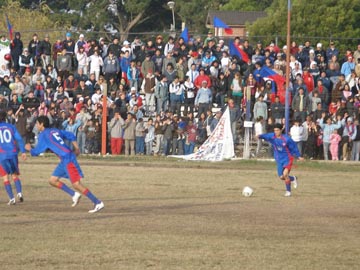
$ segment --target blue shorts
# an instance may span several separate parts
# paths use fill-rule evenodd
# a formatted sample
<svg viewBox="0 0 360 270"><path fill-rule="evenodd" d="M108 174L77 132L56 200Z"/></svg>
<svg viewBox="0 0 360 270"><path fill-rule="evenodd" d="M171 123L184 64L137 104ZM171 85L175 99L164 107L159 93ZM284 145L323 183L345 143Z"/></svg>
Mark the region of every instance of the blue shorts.
<svg viewBox="0 0 360 270"><path fill-rule="evenodd" d="M73 183L77 182L82 178L84 177L83 173L81 170L80 166L77 161L76 157L73 154L69 156L61 159L61 161L55 169L52 175L61 178L65 178L69 179Z"/></svg>
<svg viewBox="0 0 360 270"><path fill-rule="evenodd" d="M0 160L0 176L2 177L9 174L20 174L18 164L18 156L14 156L14 157L2 160Z"/></svg>
<svg viewBox="0 0 360 270"><path fill-rule="evenodd" d="M294 158L291 157L290 159L286 159L278 160L277 163L277 169L278 175L280 178L283 174L284 169L287 168L290 173L293 162Z"/></svg>

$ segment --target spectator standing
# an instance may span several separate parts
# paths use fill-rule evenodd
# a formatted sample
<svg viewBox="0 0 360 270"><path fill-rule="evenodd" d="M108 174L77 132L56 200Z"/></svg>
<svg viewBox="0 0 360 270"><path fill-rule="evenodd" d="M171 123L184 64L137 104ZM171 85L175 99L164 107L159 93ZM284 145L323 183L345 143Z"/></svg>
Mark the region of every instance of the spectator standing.
<svg viewBox="0 0 360 270"><path fill-rule="evenodd" d="M30 41L28 46L28 50L31 56L34 63L34 66L37 66L38 57L37 52L37 48L39 44L38 34L37 36L36 32L33 36L32 40Z"/></svg>
<svg viewBox="0 0 360 270"><path fill-rule="evenodd" d="M157 115L156 118L154 127L155 129L155 141L154 156L160 154L162 150L163 144L164 133L163 128L163 122L160 115Z"/></svg>
<svg viewBox="0 0 360 270"><path fill-rule="evenodd" d="M89 59L90 73L94 73L95 75L95 79L98 80L100 75L101 68L104 64L102 57L99 55L99 51L97 50L95 50L93 55L90 56Z"/></svg>
<svg viewBox="0 0 360 270"><path fill-rule="evenodd" d="M21 35L20 32L16 32L10 48L11 50L11 57L13 62L13 66L16 71L18 71L20 67L19 64L19 58L23 51L23 43L21 39Z"/></svg>
<svg viewBox="0 0 360 270"><path fill-rule="evenodd" d="M264 101L264 96L262 95L260 95L254 106L253 113L255 121L260 116L262 116L265 121L268 119L268 110L267 105Z"/></svg>
<svg viewBox="0 0 360 270"><path fill-rule="evenodd" d="M155 137L155 128L153 124L153 119L151 118L150 117L145 125L145 143L146 155L151 155L153 151L153 144Z"/></svg>
<svg viewBox="0 0 360 270"><path fill-rule="evenodd" d="M127 116L127 118L123 126L124 132L123 139L124 137L125 147L125 156L128 156L129 154L132 156L136 155L135 154L135 138L136 120L132 113L128 113Z"/></svg>
<svg viewBox="0 0 360 270"><path fill-rule="evenodd" d="M37 47L37 54L39 57L41 61L43 69L46 70L47 65L51 64L51 52L52 46L49 40L49 35L47 34L45 34L44 40L40 41Z"/></svg>
<svg viewBox="0 0 360 270"><path fill-rule="evenodd" d="M120 112L119 110L115 110L114 115L114 116L111 120L109 126L110 130L111 144L111 151L112 155L120 155L122 152L123 139L123 135L124 131L123 132L123 127L125 123L124 119L121 117Z"/></svg>
<svg viewBox="0 0 360 270"><path fill-rule="evenodd" d="M166 111L168 107L168 88L167 77L163 75L160 78L160 82L158 82L155 88L155 95L157 103L157 113L159 114Z"/></svg>
<svg viewBox="0 0 360 270"><path fill-rule="evenodd" d="M114 55L112 51L109 51L109 52L108 56L104 59L103 64L103 71L102 69L106 81L109 82L110 78L117 78L117 76L120 71L120 65L117 57L115 56Z"/></svg>
<svg viewBox="0 0 360 270"><path fill-rule="evenodd" d="M144 123L143 118L139 118L136 124L135 133L135 153L138 155L144 155L145 151L145 128L146 130Z"/></svg>
<svg viewBox="0 0 360 270"><path fill-rule="evenodd" d="M70 72L72 68L72 61L71 57L67 52L66 48L64 48L61 53L62 54L58 55L56 62L56 66L58 70L58 74L61 76L62 80L64 80L68 77Z"/></svg>
<svg viewBox="0 0 360 270"><path fill-rule="evenodd" d="M158 82L157 79L153 73L151 69L149 71L143 80L141 87L141 91L145 92L145 114L148 116L153 116L155 112L155 89Z"/></svg>
<svg viewBox="0 0 360 270"><path fill-rule="evenodd" d="M330 117L326 117L326 115L327 114L323 113L321 118L319 124L323 132L322 136L323 138L323 143L324 159L326 160L330 159L328 158L328 154L330 145L330 135L333 133L334 129L338 129L341 128L341 117L339 114L337 117L337 123L332 124L332 120Z"/></svg>
<svg viewBox="0 0 360 270"><path fill-rule="evenodd" d="M332 158L333 161L338 160L339 160L338 156L339 154L338 150L339 148L339 144L341 140L341 136L338 134L338 130L336 129L335 128L330 136L330 151Z"/></svg>
<svg viewBox="0 0 360 270"><path fill-rule="evenodd" d="M198 114L200 117L201 113L205 113L207 110L211 108L212 98L212 93L210 89L208 87L208 83L205 79L201 84L201 88L199 89L195 98L195 105L198 109Z"/></svg>
<svg viewBox="0 0 360 270"><path fill-rule="evenodd" d="M344 161L349 160L349 154L351 154L353 141L356 137L357 128L353 122L353 118L348 116L346 120L344 116L344 118L342 121L342 125L343 129L341 141L342 151L342 157Z"/></svg>
<svg viewBox="0 0 360 270"><path fill-rule="evenodd" d="M292 104L292 108L294 111L294 119L300 118L302 123L303 122L304 122L309 111L311 110L310 105L310 101L307 95L305 95L303 87L301 87L298 89L298 93L293 99Z"/></svg>
<svg viewBox="0 0 360 270"><path fill-rule="evenodd" d="M78 65L78 70L82 70L84 75L88 75L88 62L89 60L87 55L85 51L83 46L80 46L78 49L77 53L76 51L76 57Z"/></svg>

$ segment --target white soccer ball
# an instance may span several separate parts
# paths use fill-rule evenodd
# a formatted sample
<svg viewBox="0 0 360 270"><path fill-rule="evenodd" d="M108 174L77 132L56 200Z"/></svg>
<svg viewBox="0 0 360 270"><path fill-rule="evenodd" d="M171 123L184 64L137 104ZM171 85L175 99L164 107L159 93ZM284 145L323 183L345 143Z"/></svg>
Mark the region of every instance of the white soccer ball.
<svg viewBox="0 0 360 270"><path fill-rule="evenodd" d="M246 185L243 189L242 194L244 197L248 197L252 196L253 192L253 189L251 187L247 186Z"/></svg>

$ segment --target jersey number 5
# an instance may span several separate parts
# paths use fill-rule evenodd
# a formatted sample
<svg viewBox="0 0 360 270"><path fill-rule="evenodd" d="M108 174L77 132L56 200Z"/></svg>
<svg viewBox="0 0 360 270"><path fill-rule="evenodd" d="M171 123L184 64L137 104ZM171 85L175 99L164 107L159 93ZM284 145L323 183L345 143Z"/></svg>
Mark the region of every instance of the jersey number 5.
<svg viewBox="0 0 360 270"><path fill-rule="evenodd" d="M58 132L54 132L53 134L52 132L53 137L55 138L58 143L63 144L64 144L64 142L62 138L60 137Z"/></svg>

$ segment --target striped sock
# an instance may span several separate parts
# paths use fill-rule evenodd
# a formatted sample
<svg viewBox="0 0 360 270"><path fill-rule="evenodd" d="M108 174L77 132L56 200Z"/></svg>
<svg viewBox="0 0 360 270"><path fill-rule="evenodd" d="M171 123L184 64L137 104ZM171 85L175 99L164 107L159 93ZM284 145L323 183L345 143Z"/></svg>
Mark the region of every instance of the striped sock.
<svg viewBox="0 0 360 270"><path fill-rule="evenodd" d="M22 193L22 186L21 181L18 177L14 179L14 182L17 193Z"/></svg>
<svg viewBox="0 0 360 270"><path fill-rule="evenodd" d="M289 180L285 180L286 190L290 192L291 192L291 181Z"/></svg>
<svg viewBox="0 0 360 270"><path fill-rule="evenodd" d="M83 195L87 196L94 204L97 204L101 202L98 198L97 199L93 193L91 193L87 188L83 193Z"/></svg>
<svg viewBox="0 0 360 270"><path fill-rule="evenodd" d="M291 182L295 180L295 177L293 176L289 176L291 175L288 176Z"/></svg>
<svg viewBox="0 0 360 270"><path fill-rule="evenodd" d="M57 187L70 195L71 197L74 196L75 192L65 184L64 183L59 181L59 183Z"/></svg>
<svg viewBox="0 0 360 270"><path fill-rule="evenodd" d="M8 181L4 181L4 183L5 189L10 199L13 199L14 197L11 184L10 181L6 180Z"/></svg>

